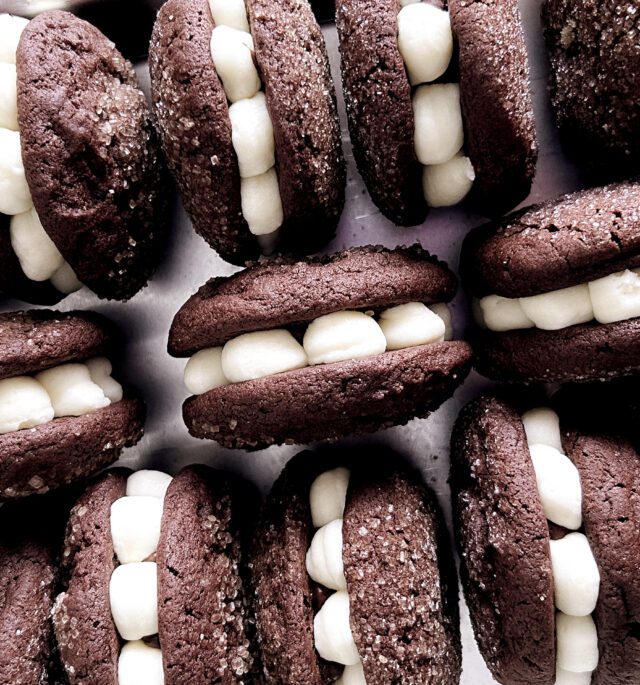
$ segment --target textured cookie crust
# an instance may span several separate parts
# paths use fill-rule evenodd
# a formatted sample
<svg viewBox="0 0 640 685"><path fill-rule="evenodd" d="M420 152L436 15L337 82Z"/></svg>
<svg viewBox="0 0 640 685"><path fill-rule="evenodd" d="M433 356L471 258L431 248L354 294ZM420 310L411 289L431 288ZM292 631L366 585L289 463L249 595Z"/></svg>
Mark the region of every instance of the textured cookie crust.
<svg viewBox="0 0 640 685"><path fill-rule="evenodd" d="M529 87L529 72L527 54L517 0L449 0L451 23L458 50L461 103L465 132L465 151L472 161L476 176L469 202L488 216L500 215L516 205L529 194L536 167L537 147L533 109Z"/></svg>
<svg viewBox="0 0 640 685"><path fill-rule="evenodd" d="M395 425L402 425L416 417L425 417L450 397L470 371L472 352L466 341L438 343L388 352L367 358L324 365L316 365L250 381L227 385L187 399L183 406L183 418L191 434L196 437L211 439L229 448L260 449L273 444L302 444L380 430Z"/></svg>
<svg viewBox="0 0 640 685"><path fill-rule="evenodd" d="M0 435L0 501L36 494L41 494L58 487L77 481L94 473L114 462L124 448L137 443L142 436L145 416L144 404L138 399L125 399L99 410L79 417L62 417L36 427Z"/></svg>
<svg viewBox="0 0 640 685"><path fill-rule="evenodd" d="M397 41L397 15L400 8L398 0L383 0L373 4L365 0L339 0L336 4L336 22L340 43L342 81L350 136L357 165L373 201L383 214L396 224L407 226L420 224L424 221L427 211L421 180L422 170L414 151L414 120L411 96L411 89Z"/></svg>
<svg viewBox="0 0 640 685"><path fill-rule="evenodd" d="M461 273L464 287L476 297L495 294L510 298L529 296L582 283L621 270L640 266L640 183L623 183L572 193L542 204L530 207L506 217L503 221L482 226L470 232L464 241L461 256Z"/></svg>
<svg viewBox="0 0 640 685"><path fill-rule="evenodd" d="M241 211L239 169L231 138L231 125L225 92L213 66L210 50L210 38L214 26L207 0L170 0L161 7L153 30L149 52L149 63L154 111L167 160L195 229L225 260L238 264L259 257L258 241L250 233Z"/></svg>
<svg viewBox="0 0 640 685"><path fill-rule="evenodd" d="M388 456L384 463L357 465L352 469L343 525L343 560L350 600L350 622L368 685L399 683L427 685L454 685L459 683L461 672L461 648L459 630L457 580L442 521L431 495L418 480L396 464Z"/></svg>
<svg viewBox="0 0 640 685"><path fill-rule="evenodd" d="M34 204L45 229L81 281L102 298L127 300L145 285L159 260L168 224L168 193L159 144L147 105L131 65L96 28L66 12L44 12L30 22L23 33L17 50L18 98L18 116L24 165Z"/></svg>
<svg viewBox="0 0 640 685"><path fill-rule="evenodd" d="M454 522L461 559L461 576L475 634L481 653L497 681L511 685L552 685L555 681L555 621L554 594L547 522L539 499L535 475L521 418L509 404L490 396L483 396L464 407L453 429L451 456L451 484L453 496Z"/></svg>
<svg viewBox="0 0 640 685"><path fill-rule="evenodd" d="M589 165L594 174L602 178L620 178L637 173L640 169L640 54L637 36L640 32L640 16L636 0L582 0L578 3L567 0L547 0L543 5L542 15L550 61L549 86L556 119L564 140L572 153Z"/></svg>
<svg viewBox="0 0 640 685"><path fill-rule="evenodd" d="M255 57L265 89L267 104L273 124L277 170L284 215L283 234L283 248L303 253L314 252L328 242L334 234L343 207L346 175L334 89L325 43L320 29L307 0L247 0L248 15L255 47Z"/></svg>
<svg viewBox="0 0 640 685"><path fill-rule="evenodd" d="M53 650L52 640L53 636L50 614L54 599L55 584L57 579L56 550L60 537L56 524L52 525L52 520L57 518L49 508L30 502L3 506L0 518L0 642L0 682L15 685L38 685L55 682L52 666Z"/></svg>
<svg viewBox="0 0 640 685"><path fill-rule="evenodd" d="M116 562L112 541L110 523L110 509L113 502L125 495L127 472L115 470L104 474L81 495L71 512L68 523L62 560L63 585L65 590L57 597L53 613L54 630L69 685L117 685L118 679L117 671L120 643L111 612L109 596L109 584Z"/></svg>
<svg viewBox="0 0 640 685"><path fill-rule="evenodd" d="M245 508L245 504L238 500L233 482L228 476L203 466L192 466L182 470L171 482L165 497L160 539L157 550L159 639L162 649L166 685L213 683L254 683L249 602L249 594L241 575L244 565L236 507Z"/></svg>
<svg viewBox="0 0 640 685"><path fill-rule="evenodd" d="M188 356L201 349L222 344L232 337L246 332L309 322L324 314L345 309L380 308L412 301L433 303L451 300L456 290L456 278L446 265L416 245L408 248L357 247L326 257L298 262L283 262L273 261L259 264L227 278L212 279L187 301L174 317L169 336L169 353L175 356Z"/></svg>
<svg viewBox="0 0 640 685"><path fill-rule="evenodd" d="M625 441L600 435L586 435L570 431L563 435L563 445L568 455L575 463L580 473L583 495L583 524L600 572L600 592L594 615L598 634L599 664L592 678L593 685L630 685L640 681L640 643L638 632L640 621L640 588L637 582L638 559L637 553L640 548L640 461L635 450Z"/></svg>
<svg viewBox="0 0 640 685"><path fill-rule="evenodd" d="M289 461L267 498L256 529L252 553L253 575L255 594L256 620L266 683L295 683L299 685L323 685L338 676L327 662L323 662L315 650L313 636L313 587L305 565L305 557L313 536L309 498L310 485L318 474L337 465L332 458L318 459L312 452L303 452Z"/></svg>
<svg viewBox="0 0 640 685"><path fill-rule="evenodd" d="M11 244L10 229L10 218L6 215L0 213L0 297L5 298L13 298L34 304L50 305L55 304L65 296L55 289L50 282L35 282L28 279L22 270L19 261Z"/></svg>
<svg viewBox="0 0 640 685"><path fill-rule="evenodd" d="M0 379L27 374L32 374L71 361L82 361L101 354L107 353L111 348L114 332L114 328L110 321L96 313L79 311L64 313L47 310L31 310L0 314Z"/></svg>
<svg viewBox="0 0 640 685"><path fill-rule="evenodd" d="M492 379L508 382L541 382L605 380L640 372L640 318L608 324L590 323L577 325L555 331L547 331L536 329L515 330L506 332L477 331L474 337L475 367L482 374Z"/></svg>

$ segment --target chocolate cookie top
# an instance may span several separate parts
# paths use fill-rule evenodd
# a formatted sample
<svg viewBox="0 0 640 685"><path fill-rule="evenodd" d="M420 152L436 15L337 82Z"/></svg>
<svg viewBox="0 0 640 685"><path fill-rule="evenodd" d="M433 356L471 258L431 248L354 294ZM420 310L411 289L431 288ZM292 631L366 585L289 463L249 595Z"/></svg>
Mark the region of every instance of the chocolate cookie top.
<svg viewBox="0 0 640 685"><path fill-rule="evenodd" d="M475 174L470 201L488 216L499 215L516 205L528 195L535 172L537 157L537 144L529 82L528 60L517 0L449 0L452 30L457 41L458 52L461 105L465 130L465 150L472 162Z"/></svg>
<svg viewBox="0 0 640 685"><path fill-rule="evenodd" d="M188 356L199 349L222 344L233 336L246 332L308 322L327 313L347 309L387 307L410 301L420 301L427 304L451 300L455 292L457 279L447 266L416 245L408 248L357 247L330 256L297 262L275 261L255 265L230 277L212 279L187 301L175 316L169 335L169 353L175 356Z"/></svg>
<svg viewBox="0 0 640 685"><path fill-rule="evenodd" d="M255 674L252 617L249 601L250 594L246 582L246 563L241 544L241 509L246 506L241 500L239 487L231 477L203 466L192 466L184 469L172 480L165 497L161 529L156 558L158 573L158 627L167 684L221 682L250 683Z"/></svg>
<svg viewBox="0 0 640 685"><path fill-rule="evenodd" d="M64 592L58 596L53 612L54 629L61 659L70 685L88 685L92 683L114 684L118 682L118 660L120 645L110 606L109 585L112 573L116 565L111 535L110 520L111 503L125 495L126 471L118 470L105 473L81 495L70 514L62 559L62 567Z"/></svg>
<svg viewBox="0 0 640 685"><path fill-rule="evenodd" d="M602 178L619 178L636 173L640 168L640 58L637 39L640 28L640 17L636 0L582 0L578 3L567 0L546 0L541 9L550 61L549 86L556 119L564 140L572 153L589 164L595 175Z"/></svg>
<svg viewBox="0 0 640 685"><path fill-rule="evenodd" d="M521 418L511 405L495 397L485 396L472 402L463 409L454 426L451 453L451 479L455 525L461 557L461 574L475 635L484 658L496 680L513 685L551 685L555 682L556 660L554 592L547 523L538 494L536 478Z"/></svg>
<svg viewBox="0 0 640 685"><path fill-rule="evenodd" d="M111 347L115 333L114 327L109 320L95 313L78 311L65 313L48 310L30 310L0 314L0 379L19 375L36 373L48 368L71 361L82 361L108 351Z"/></svg>
<svg viewBox="0 0 640 685"><path fill-rule="evenodd" d="M54 11L42 13L29 22L22 35L17 51L18 117L25 170L34 204L44 227L79 279L101 297L113 299L128 299L145 285L159 258L166 231L168 217L166 183L159 145L144 96L138 85L132 66L96 28L66 12Z"/></svg>
<svg viewBox="0 0 640 685"><path fill-rule="evenodd" d="M240 264L259 256L258 241L250 232L241 210L239 169L231 138L231 124L226 96L221 82L216 73L210 53L211 34L214 26L207 0L169 0L160 9L152 34L149 55L153 104L167 160L195 229L225 260Z"/></svg>
<svg viewBox="0 0 640 685"><path fill-rule="evenodd" d="M487 224L470 232L463 243L461 258L461 271L464 286L476 297L492 294L513 298L529 296L586 282L621 270L640 266L640 183L622 183L577 192L515 213L496 223Z"/></svg>
<svg viewBox="0 0 640 685"><path fill-rule="evenodd" d="M364 0L342 0L336 4L336 25L340 39L342 81L350 136L357 165L374 202L384 214L400 225L416 225L423 222L427 212L421 181L421 166L416 156L414 146L414 119L410 85L398 46L397 29L398 2L393 0L371 3Z"/></svg>
<svg viewBox="0 0 640 685"><path fill-rule="evenodd" d="M594 615L598 635L599 663L592 679L593 685L627 685L640 679L640 646L637 628L640 622L640 589L637 582L638 554L640 547L640 462L637 452L626 441L602 435L582 434L571 430L563 436L563 446L580 473L583 496L583 525L600 572L600 591Z"/></svg>

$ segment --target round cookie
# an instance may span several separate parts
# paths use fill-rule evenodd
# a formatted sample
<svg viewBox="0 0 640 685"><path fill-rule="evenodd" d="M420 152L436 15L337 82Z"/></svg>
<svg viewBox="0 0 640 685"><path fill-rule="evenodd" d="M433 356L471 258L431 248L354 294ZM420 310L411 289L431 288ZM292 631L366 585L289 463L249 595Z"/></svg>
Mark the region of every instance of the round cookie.
<svg viewBox="0 0 640 685"><path fill-rule="evenodd" d="M587 165L592 174L605 180L634 176L640 169L640 56L637 47L637 34L640 30L640 20L635 0L596 2L592 0L581 0L577 3L564 0L546 0L542 7L542 18L550 63L549 87L556 120L564 142L571 154Z"/></svg>
<svg viewBox="0 0 640 685"><path fill-rule="evenodd" d="M280 252L314 253L333 236L344 203L345 169L335 97L324 40L307 1L246 0L246 14L253 45L253 56L264 93L272 127L282 217L279 230ZM244 264L261 254L257 236L251 233L243 211L239 162L233 143L229 103L212 58L210 44L215 25L207 0L170 0L160 10L153 32L150 49L150 66L154 107L167 159L195 229L224 259L236 264Z"/></svg>
<svg viewBox="0 0 640 685"><path fill-rule="evenodd" d="M61 658L70 684L102 682L116 685L126 669L122 642L112 610L114 589L112 575L120 567L113 535L114 503L125 497L160 498L163 503L156 551L145 561L154 561L157 567L157 638L155 642L161 649L161 668L166 685L188 682L253 682L254 658L252 623L243 547L246 507L239 502L247 494L233 478L202 466L185 467L173 480L163 476L161 489L139 490L143 486L127 481L128 472L121 470L107 472L86 490L73 508L67 527L64 590L57 598L53 616ZM145 639L153 646L154 640L151 636ZM144 677L154 678L149 670Z"/></svg>
<svg viewBox="0 0 640 685"><path fill-rule="evenodd" d="M475 300L475 312L480 328L474 336L478 370L489 377L504 381L531 382L596 380L632 374L640 368L640 330L632 292L640 261L640 184L623 183L578 192L517 212L496 223L487 224L471 231L463 243L461 258L461 273L465 288ZM517 321L511 314L496 318L505 306L518 309ZM536 316L538 320L529 319L523 308Z"/></svg>
<svg viewBox="0 0 640 685"><path fill-rule="evenodd" d="M436 340L413 341L400 349L387 349L383 334L375 328L374 320L365 321L383 341L377 352L347 354L332 362L306 364L307 357L297 340L304 340L303 333L323 317L339 312L383 312L406 303L418 303L421 308L451 300L456 288L454 273L419 247L392 250L376 247L350 249L329 257L301 262L280 262L256 265L229 278L213 279L188 300L175 317L169 334L169 352L175 356L200 355L242 338L242 334L284 329L288 340L303 356L303 364L236 382L211 386L186 400L182 414L192 435L212 439L226 446L257 450L270 444L301 443L379 429L427 415L449 397L468 372L471 355L470 347L462 341Z"/></svg>
<svg viewBox="0 0 640 685"><path fill-rule="evenodd" d="M0 387L2 391L2 407L3 431L0 436L0 501L48 491L84 478L115 461L124 447L137 443L143 432L145 409L142 401L126 394L112 401L104 395L105 390L92 379L90 389L93 394L99 389L103 397L98 407L52 411L47 417L30 420L29 407L19 423L12 417L10 427L5 427L8 415L14 416L20 397L1 387L10 379L22 379L33 384L35 374L52 369L64 369L66 364L75 364L113 353L114 332L112 323L97 314L81 312L26 311L0 314ZM38 380L40 396L45 392L52 405L60 400L60 388L47 390ZM58 400L54 401L50 392L56 393ZM68 375L65 384L74 382Z"/></svg>
<svg viewBox="0 0 640 685"><path fill-rule="evenodd" d="M537 147L530 94L527 57L517 4L514 0L501 3L466 2L451 0L446 8L443 2L428 3L449 12L452 33L457 49L456 70L451 66L435 83L459 80L461 113L465 138L464 149L476 173L469 200L476 209L489 215L499 215L520 202L529 192L535 169ZM398 225L415 225L423 222L428 209L422 187L422 168L414 147L415 124L412 88L398 42L398 3L387 0L371 5L358 0L343 0L337 4L336 23L340 39L342 77L350 134L358 167L373 200L383 214Z"/></svg>
<svg viewBox="0 0 640 685"><path fill-rule="evenodd" d="M317 476L337 466L348 466L351 473L347 490L342 533L344 571L350 603L350 627L361 658L366 682L374 685L392 682L457 683L460 676L460 647L456 593L455 572L443 532L443 523L432 497L415 474L395 462L392 468L389 453L374 454L366 466L345 458L345 453L318 455L306 452L295 457L285 468L268 496L256 534L252 559L256 592L256 616L266 682L330 683L339 675L339 665L323 660L314 647L314 617L330 591L313 581L305 568L305 557L313 536L310 489ZM413 598L410 607L405 597Z"/></svg>

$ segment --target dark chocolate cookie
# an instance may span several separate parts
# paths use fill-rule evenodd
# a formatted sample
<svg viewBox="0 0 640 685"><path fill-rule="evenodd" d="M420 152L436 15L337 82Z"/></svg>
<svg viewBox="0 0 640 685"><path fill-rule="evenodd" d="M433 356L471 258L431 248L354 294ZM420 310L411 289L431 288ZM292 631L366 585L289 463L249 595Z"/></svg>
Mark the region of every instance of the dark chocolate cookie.
<svg viewBox="0 0 640 685"><path fill-rule="evenodd" d="M518 413L509 404L488 395L467 405L458 418L453 431L451 453L451 479L455 527L461 559L462 582L476 638L482 654L496 680L511 685L554 685L556 662L554 595L547 522L539 499L535 475L522 422Z"/></svg>
<svg viewBox="0 0 640 685"><path fill-rule="evenodd" d="M25 170L35 207L44 227L79 279L102 298L128 299L144 286L158 263L168 224L167 186L159 144L147 105L132 67L99 30L69 13L54 11L40 14L28 24L21 37L17 55L18 95L18 117Z"/></svg>
<svg viewBox="0 0 640 685"><path fill-rule="evenodd" d="M572 154L588 165L592 173L602 179L621 178L636 174L640 169L640 58L637 39L640 28L640 17L636 0L581 0L577 3L566 0L547 0L543 5L542 16L550 62L549 86L556 119L564 141Z"/></svg>

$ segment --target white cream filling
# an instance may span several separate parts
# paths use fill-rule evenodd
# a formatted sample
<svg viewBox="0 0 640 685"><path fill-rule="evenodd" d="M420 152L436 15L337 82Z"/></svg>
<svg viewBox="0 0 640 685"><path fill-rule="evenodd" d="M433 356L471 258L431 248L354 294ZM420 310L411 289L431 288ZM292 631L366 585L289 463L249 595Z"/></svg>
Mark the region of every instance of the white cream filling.
<svg viewBox="0 0 640 685"><path fill-rule="evenodd" d="M223 347L209 348L196 352L187 362L184 373L184 382L190 392L197 395L228 384L252 380L312 365L351 360L379 354L388 351L429 344L451 338L451 321L447 306L442 303L427 306L417 301L383 310L378 320L366 313L354 311L339 311L317 318L308 325L301 345L288 330L278 329L248 333L229 340Z"/></svg>
<svg viewBox="0 0 640 685"><path fill-rule="evenodd" d="M398 45L411 85L416 87L412 99L414 118L414 141L416 156L424 167L422 180L425 199L431 207L449 206L459 203L469 192L476 177L470 159L463 154L463 127L458 83L432 84L447 71L453 55L454 44L449 13L426 2L414 2L404 1L398 15Z"/></svg>
<svg viewBox="0 0 640 685"><path fill-rule="evenodd" d="M489 295L474 302L474 316L480 325L497 332L535 327L544 330L557 330L574 325L594 320L603 324L627 320L640 316L640 269L626 269L586 283L533 296L521 298L506 298L496 295Z"/></svg>
<svg viewBox="0 0 640 685"><path fill-rule="evenodd" d="M17 83L15 62L18 42L28 20L6 14L0 14L0 213L11 216L10 227L12 247L27 278L37 282L50 280L55 288L66 294L79 289L81 285L55 245L43 228L34 208L23 165L17 116Z"/></svg>
<svg viewBox="0 0 640 685"><path fill-rule="evenodd" d="M241 180L241 205L242 213L252 234L256 235L262 250L267 254L276 246L278 230L283 222L283 210L275 164L275 146L273 128L255 61L255 53L244 0L208 0L215 27L212 33L210 46L213 63L220 78L228 100L232 131L232 143L237 156Z"/></svg>
<svg viewBox="0 0 640 685"><path fill-rule="evenodd" d="M336 682L345 685L366 685L362 664L351 630L349 598L343 566L342 551L342 521L350 472L343 466L321 473L312 484L309 497L312 521L317 530L312 540L306 559L307 572L314 581L336 591L329 596L314 618L314 642L316 650L322 658L345 666L343 674Z"/></svg>
<svg viewBox="0 0 640 685"><path fill-rule="evenodd" d="M599 654L596 628L592 616L598 599L600 584L600 574L587 538L583 533L575 532L582 526L582 491L577 467L561 452L561 439L558 416L549 408L536 408L524 414L522 418L534 468L543 509L547 519L572 531L561 539L549 541L554 587L554 598L556 609L557 670L556 685L578 685L591 683L591 673L597 668Z"/></svg>
<svg viewBox="0 0 640 685"><path fill-rule="evenodd" d="M113 547L119 563L111 577L109 592L111 610L115 625L120 635L126 642L120 653L118 667L118 685L136 685L141 682L151 685L163 685L164 679L161 649L144 644L141 639L158 633L157 579L157 564L147 560L156 554L159 539L165 492L172 479L166 473L150 470L143 470L131 474L127 480L125 496L118 499L111 505L110 524Z"/></svg>
<svg viewBox="0 0 640 685"><path fill-rule="evenodd" d="M97 410L122 399L122 387L111 376L111 364L107 359L99 358L83 363L72 363L60 365L32 376L19 376L0 380L0 434L3 434L40 425L62 416L80 416Z"/></svg>

